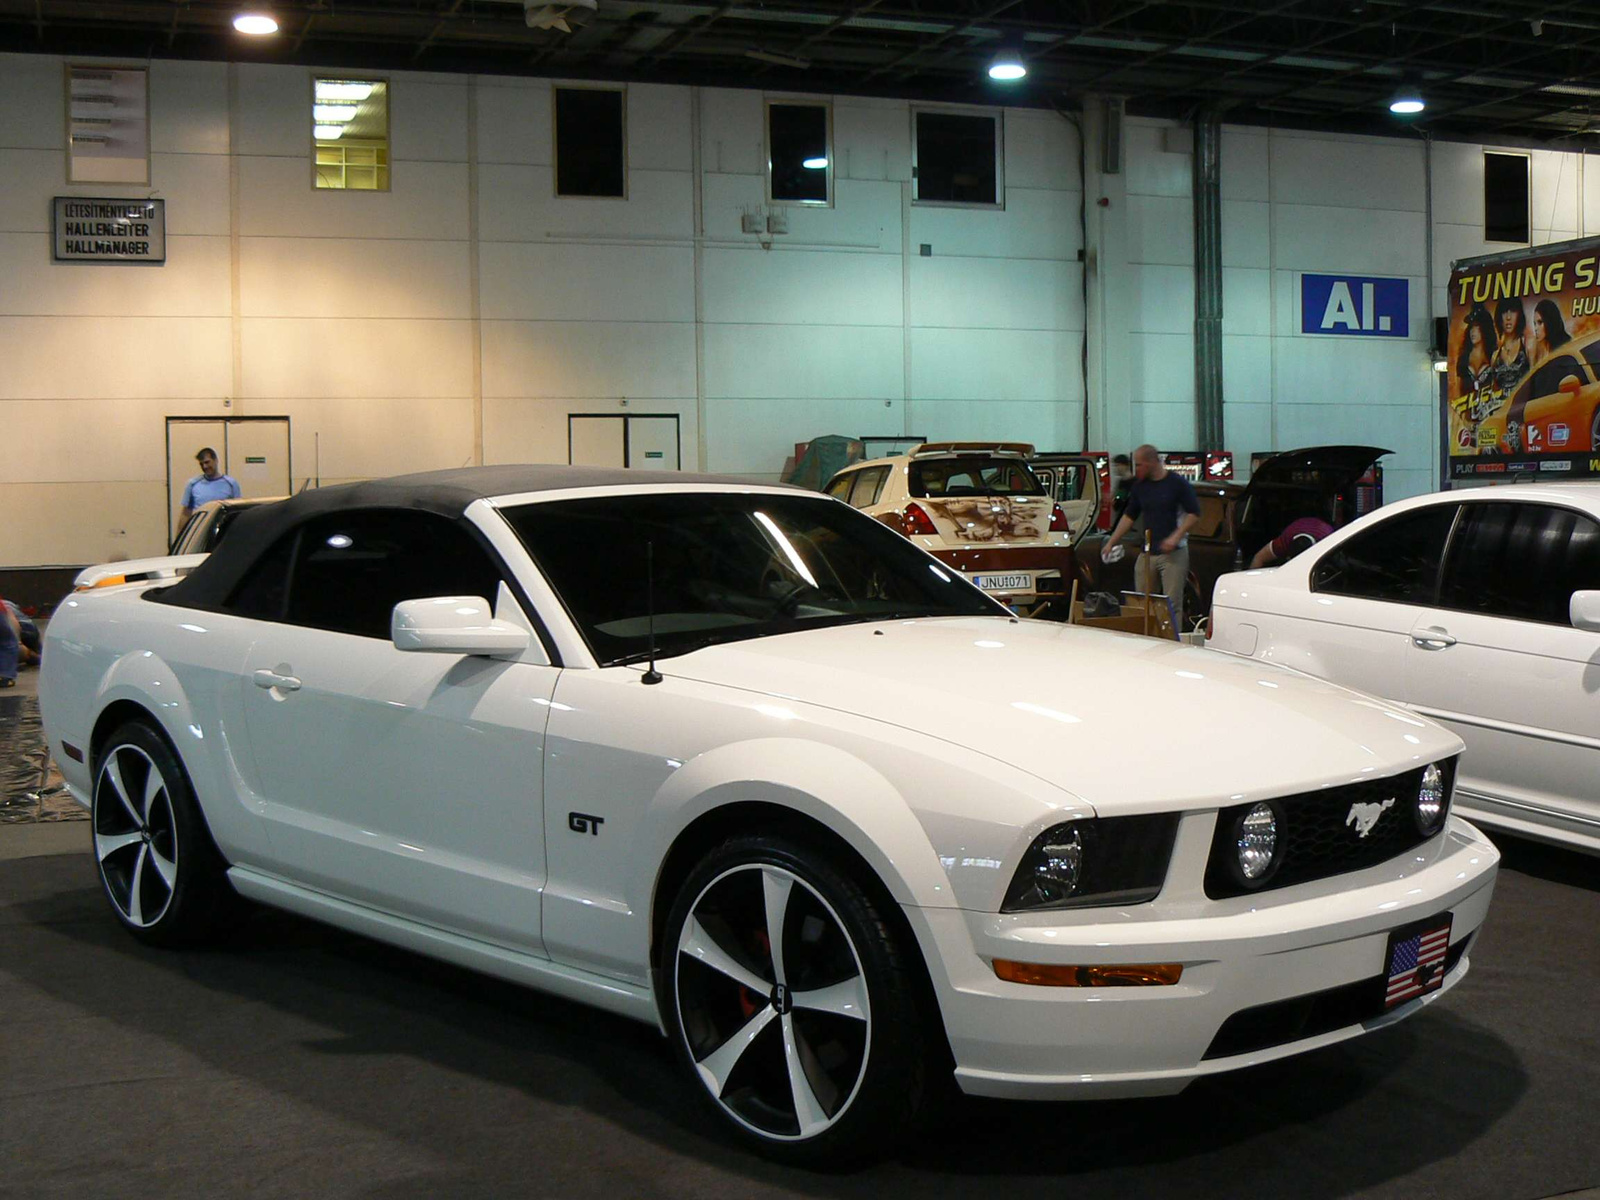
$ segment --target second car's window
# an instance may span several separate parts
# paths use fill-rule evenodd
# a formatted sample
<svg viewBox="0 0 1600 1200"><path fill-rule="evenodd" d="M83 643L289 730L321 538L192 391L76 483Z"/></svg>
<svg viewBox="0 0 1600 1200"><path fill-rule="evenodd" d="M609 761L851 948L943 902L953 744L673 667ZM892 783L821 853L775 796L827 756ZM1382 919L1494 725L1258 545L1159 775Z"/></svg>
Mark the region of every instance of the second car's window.
<svg viewBox="0 0 1600 1200"><path fill-rule="evenodd" d="M1336 547L1318 563L1312 575L1313 591L1418 605L1433 603L1439 567L1457 506L1448 504L1408 512L1384 519Z"/></svg>
<svg viewBox="0 0 1600 1200"><path fill-rule="evenodd" d="M887 466L860 471L855 477L855 484L848 502L854 507L860 509L876 503L888 474Z"/></svg>
<svg viewBox="0 0 1600 1200"><path fill-rule="evenodd" d="M1484 614L1565 625L1569 623L1569 604L1572 591L1600 588L1600 526L1583 515L1555 505L1497 502L1465 505L1450 545L1439 597L1440 607Z"/></svg>

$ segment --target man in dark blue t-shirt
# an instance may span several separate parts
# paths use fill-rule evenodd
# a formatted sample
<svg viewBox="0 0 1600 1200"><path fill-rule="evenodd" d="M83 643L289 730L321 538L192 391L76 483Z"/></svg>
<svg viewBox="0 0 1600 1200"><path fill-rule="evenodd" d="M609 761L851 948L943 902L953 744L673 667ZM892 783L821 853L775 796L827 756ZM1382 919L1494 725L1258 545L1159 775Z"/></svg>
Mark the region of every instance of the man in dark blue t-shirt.
<svg viewBox="0 0 1600 1200"><path fill-rule="evenodd" d="M1190 482L1166 468L1154 445L1143 444L1133 452L1134 479L1128 506L1102 548L1102 559L1109 548L1116 546L1138 518L1144 517L1147 551L1141 554L1135 566L1135 584L1140 590L1165 593L1171 605L1176 629L1183 630L1183 593L1188 571L1187 533L1199 520L1199 502Z"/></svg>

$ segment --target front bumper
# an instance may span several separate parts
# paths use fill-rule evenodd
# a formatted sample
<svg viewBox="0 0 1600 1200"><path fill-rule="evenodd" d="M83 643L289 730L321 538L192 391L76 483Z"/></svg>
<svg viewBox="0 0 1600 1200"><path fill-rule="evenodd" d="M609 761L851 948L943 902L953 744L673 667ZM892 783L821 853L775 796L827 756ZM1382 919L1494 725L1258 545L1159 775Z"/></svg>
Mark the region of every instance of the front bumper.
<svg viewBox="0 0 1600 1200"><path fill-rule="evenodd" d="M1172 880L1197 877L1192 860L1209 844L1214 815L1198 812L1184 817L1166 890L1148 905L1026 915L986 914L950 909L907 909L914 926L933 950L928 959L962 1089L971 1094L1018 1098L1096 1098L1172 1094L1200 1076L1262 1063L1336 1042L1405 1019L1463 979L1470 965L1463 951L1486 917L1500 855L1469 823L1453 816L1445 833L1416 850L1367 870L1264 894L1216 902ZM1355 1007L1325 1004L1317 997L1369 994L1355 984L1383 978L1390 931L1446 911L1452 913L1451 966L1440 989L1385 1012ZM1183 963L1183 976L1173 987L1072 988L1011 984L995 977L993 959L1052 964ZM1296 1027L1292 1013L1311 1008L1325 1019Z"/></svg>

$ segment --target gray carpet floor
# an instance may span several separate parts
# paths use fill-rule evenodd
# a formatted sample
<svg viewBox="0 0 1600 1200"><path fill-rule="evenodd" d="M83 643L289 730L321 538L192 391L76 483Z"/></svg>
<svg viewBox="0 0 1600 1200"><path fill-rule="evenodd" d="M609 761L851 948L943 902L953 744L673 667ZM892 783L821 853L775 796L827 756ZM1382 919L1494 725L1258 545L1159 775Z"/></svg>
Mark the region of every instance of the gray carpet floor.
<svg viewBox="0 0 1600 1200"><path fill-rule="evenodd" d="M0 1196L257 1197L905 1197L1252 1197L1531 1200L1600 1187L1600 860L1512 841L1491 916L1463 985L1408 1023L1291 1061L1203 1081L1176 1098L1089 1105L959 1101L899 1157L853 1175L816 1174L773 1166L728 1146L692 1103L661 1038L649 1028L492 981L282 914L255 914L227 949L179 953L144 950L114 926L86 855L0 862Z"/></svg>

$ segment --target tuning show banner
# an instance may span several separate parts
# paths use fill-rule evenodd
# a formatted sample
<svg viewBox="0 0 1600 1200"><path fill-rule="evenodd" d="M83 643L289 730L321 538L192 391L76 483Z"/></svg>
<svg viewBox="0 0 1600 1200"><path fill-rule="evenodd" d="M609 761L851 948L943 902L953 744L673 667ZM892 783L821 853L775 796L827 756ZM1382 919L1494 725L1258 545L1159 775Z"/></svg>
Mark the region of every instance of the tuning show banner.
<svg viewBox="0 0 1600 1200"><path fill-rule="evenodd" d="M1518 253L1457 262L1451 276L1445 420L1449 479L1459 480L1532 473L1551 479L1600 473L1600 309L1600 239L1585 239Z"/></svg>

